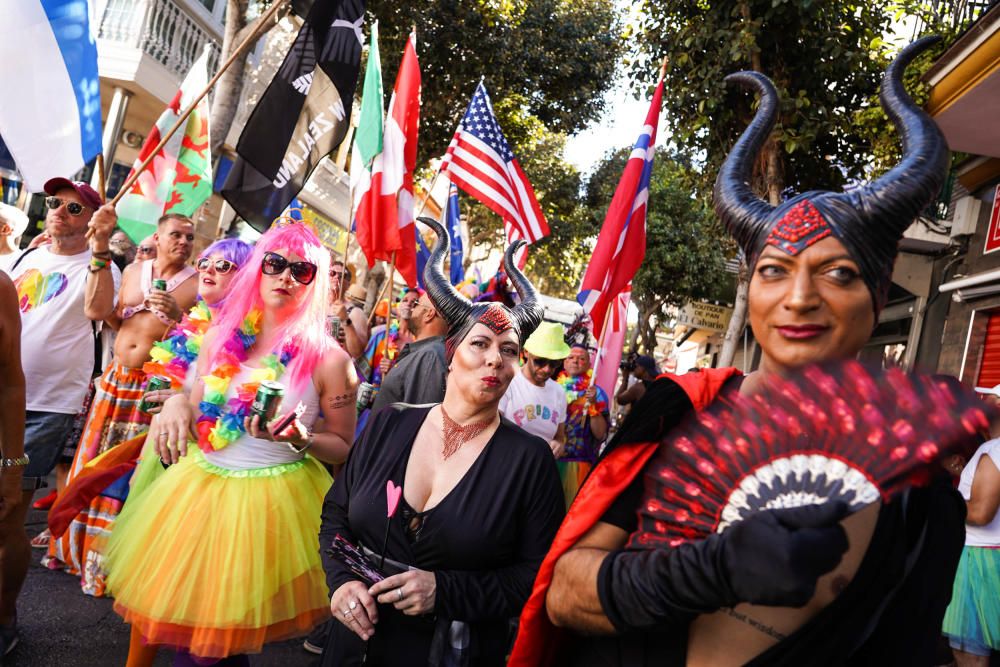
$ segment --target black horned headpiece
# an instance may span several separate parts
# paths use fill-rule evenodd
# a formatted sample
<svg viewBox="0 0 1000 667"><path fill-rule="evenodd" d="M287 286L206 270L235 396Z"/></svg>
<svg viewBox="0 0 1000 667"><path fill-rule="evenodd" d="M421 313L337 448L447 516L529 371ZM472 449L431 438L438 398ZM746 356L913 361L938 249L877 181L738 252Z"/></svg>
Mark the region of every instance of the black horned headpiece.
<svg viewBox="0 0 1000 667"><path fill-rule="evenodd" d="M432 228L438 237L425 268L423 276L426 290L436 309L448 323L449 329L446 341L446 357L450 361L458 344L464 339L474 324L481 322L497 334L512 328L521 345L542 321L543 309L537 298L537 292L524 274L518 269L514 260L514 254L526 242L517 241L510 245L504 254L503 265L507 275L521 298L521 303L510 308L498 302L485 302L473 303L454 288L443 270L444 258L449 255L450 241L448 233L442 225L431 218L419 217L419 221Z"/></svg>
<svg viewBox="0 0 1000 667"><path fill-rule="evenodd" d="M862 278L872 294L876 315L885 304L900 238L917 216L938 194L945 180L949 164L949 151L946 141L933 121L907 94L902 83L903 72L914 58L941 38L929 36L913 42L901 51L884 73L880 94L881 105L901 136L903 158L898 164L877 180L844 192L813 191L804 193L773 207L756 196L748 185L754 160L773 129L778 109L778 96L770 80L759 72L745 71L730 75L725 79L756 88L761 97L756 115L734 146L721 168L714 189L715 210L741 248L751 269L767 245L772 245L791 255L796 255L818 241L831 235L839 240L858 264Z"/></svg>

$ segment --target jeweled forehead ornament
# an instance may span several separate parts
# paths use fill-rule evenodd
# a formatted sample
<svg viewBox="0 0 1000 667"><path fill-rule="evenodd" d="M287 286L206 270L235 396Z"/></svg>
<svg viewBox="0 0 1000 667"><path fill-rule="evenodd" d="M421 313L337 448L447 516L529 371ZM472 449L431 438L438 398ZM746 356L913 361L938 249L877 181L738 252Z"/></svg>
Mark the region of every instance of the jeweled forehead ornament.
<svg viewBox="0 0 1000 667"><path fill-rule="evenodd" d="M449 329L446 339L446 357L450 361L455 349L477 322L486 325L495 335L513 329L521 345L542 320L543 309L538 299L536 291L525 275L518 269L514 260L514 254L525 242L517 241L505 250L503 262L504 270L521 299L520 303L511 308L497 302L472 302L453 287L443 270L444 258L449 256L450 242L448 232L435 220L421 216L419 221L432 228L438 237L424 270L424 283L429 297L437 310L448 323Z"/></svg>
<svg viewBox="0 0 1000 667"><path fill-rule="evenodd" d="M747 71L730 75L725 79L755 88L761 96L757 114L737 141L720 169L714 192L716 212L743 251L748 264L752 270L764 248L770 245L794 256L826 238L833 237L840 241L857 264L862 278L872 294L875 311L880 311L887 297L893 266L903 234L925 207L936 198L947 176L949 157L947 143L934 122L906 93L902 81L903 72L913 59L941 38L930 36L916 41L904 48L886 70L880 92L881 105L895 126L902 140L902 160L879 179L844 192L810 191L773 206L757 197L749 186L753 163L770 135L778 114L779 98L770 80L760 73Z"/></svg>

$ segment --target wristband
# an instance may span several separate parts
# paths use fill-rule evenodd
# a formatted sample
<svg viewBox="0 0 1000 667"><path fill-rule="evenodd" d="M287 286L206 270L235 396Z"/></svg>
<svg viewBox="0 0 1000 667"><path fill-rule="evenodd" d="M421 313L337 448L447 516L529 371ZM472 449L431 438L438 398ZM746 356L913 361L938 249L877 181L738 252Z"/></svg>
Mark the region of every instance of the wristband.
<svg viewBox="0 0 1000 667"><path fill-rule="evenodd" d="M14 458L0 458L0 468L4 468L23 467L28 465L30 461L28 454L23 454L22 456Z"/></svg>
<svg viewBox="0 0 1000 667"><path fill-rule="evenodd" d="M312 446L314 442L314 433L309 433L305 444L301 448L297 447L291 442L285 442L286 446L292 451L297 454L302 454Z"/></svg>
<svg viewBox="0 0 1000 667"><path fill-rule="evenodd" d="M112 254L110 250L92 252L92 257L104 260L110 261L112 258Z"/></svg>

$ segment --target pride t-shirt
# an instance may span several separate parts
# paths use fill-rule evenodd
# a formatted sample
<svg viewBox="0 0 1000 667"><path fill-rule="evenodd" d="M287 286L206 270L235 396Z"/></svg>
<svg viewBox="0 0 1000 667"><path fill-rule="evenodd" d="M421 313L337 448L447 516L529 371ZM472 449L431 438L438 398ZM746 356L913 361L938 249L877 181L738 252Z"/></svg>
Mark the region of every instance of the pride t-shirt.
<svg viewBox="0 0 1000 667"><path fill-rule="evenodd" d="M22 324L21 355L26 384L26 410L33 411L76 414L82 406L94 366L94 345L91 321L84 313L85 291L91 252L87 250L75 255L57 255L50 252L46 245L24 255L16 267L7 270L17 290ZM121 272L112 264L111 268L116 296L120 286ZM7 265L12 266L16 259Z"/></svg>
<svg viewBox="0 0 1000 667"><path fill-rule="evenodd" d="M530 433L548 441L554 438L559 425L565 421L567 404L565 392L561 386L552 380L547 380L544 386L540 387L533 384L524 377L523 373L518 371L501 400L499 406L500 412L508 419Z"/></svg>

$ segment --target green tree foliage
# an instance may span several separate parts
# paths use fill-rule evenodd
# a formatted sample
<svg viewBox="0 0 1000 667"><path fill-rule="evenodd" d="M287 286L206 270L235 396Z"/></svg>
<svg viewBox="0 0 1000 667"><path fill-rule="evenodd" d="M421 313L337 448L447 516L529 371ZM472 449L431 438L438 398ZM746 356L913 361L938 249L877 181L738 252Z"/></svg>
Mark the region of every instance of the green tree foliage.
<svg viewBox="0 0 1000 667"><path fill-rule="evenodd" d="M600 118L605 106L604 96L613 83L614 73L623 54L620 17L613 4L602 0L535 0L512 2L505 0L438 0L429 4L374 1L368 3L369 13L379 20L383 73L388 97L410 27L416 26L422 79L422 101L418 164L423 165L444 153L481 77L489 90L499 122L532 185L551 231L551 236L530 248L527 270L546 293L567 298L574 296L589 250L587 239L595 235L579 209L580 174L562 158L566 137ZM503 247L504 238L501 218L468 196L462 195L462 209L468 221L473 244L483 249Z"/></svg>
<svg viewBox="0 0 1000 667"><path fill-rule="evenodd" d="M681 306L691 300L726 298L731 279L724 271L725 256L732 253L732 247L703 198L693 191L690 184L699 179L686 160L668 149L657 149L651 178L646 228L647 242L645 260L634 278L632 295L639 312L639 332L645 349L651 351L655 346L655 330L664 319L667 306ZM588 225L596 234L603 220L630 151L625 149L610 154L597 168L589 180L583 202L590 217Z"/></svg>

